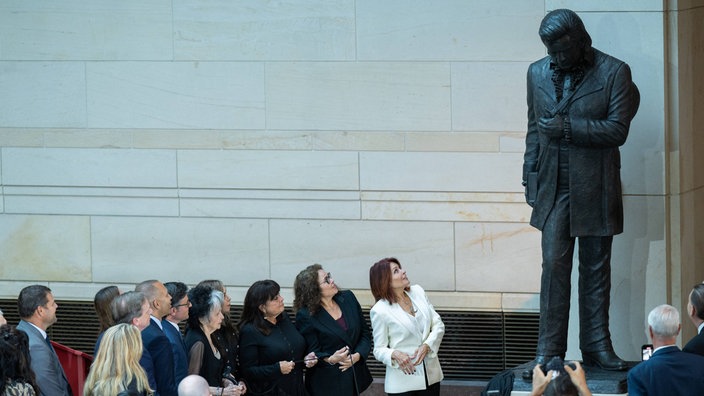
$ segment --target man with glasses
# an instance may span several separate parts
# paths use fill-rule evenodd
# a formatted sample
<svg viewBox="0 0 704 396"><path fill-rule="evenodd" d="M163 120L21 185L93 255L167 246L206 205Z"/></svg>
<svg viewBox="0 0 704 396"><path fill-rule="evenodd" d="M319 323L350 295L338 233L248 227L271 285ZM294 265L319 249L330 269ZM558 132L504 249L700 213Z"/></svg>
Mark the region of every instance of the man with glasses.
<svg viewBox="0 0 704 396"><path fill-rule="evenodd" d="M179 384L181 380L188 375L188 357L184 341L178 324L188 319L190 303L187 294L188 288L183 282L168 282L164 284L171 298L171 304L170 313L165 317L163 322L164 332L171 343L174 359L174 371L175 383Z"/></svg>
<svg viewBox="0 0 704 396"><path fill-rule="evenodd" d="M48 338L47 329L57 321L56 312L58 306L50 289L42 285L31 285L22 289L18 298L18 310L21 320L17 327L28 335L31 360L31 368L36 376L36 382L40 389L40 396L71 396L72 392L66 376L58 357Z"/></svg>

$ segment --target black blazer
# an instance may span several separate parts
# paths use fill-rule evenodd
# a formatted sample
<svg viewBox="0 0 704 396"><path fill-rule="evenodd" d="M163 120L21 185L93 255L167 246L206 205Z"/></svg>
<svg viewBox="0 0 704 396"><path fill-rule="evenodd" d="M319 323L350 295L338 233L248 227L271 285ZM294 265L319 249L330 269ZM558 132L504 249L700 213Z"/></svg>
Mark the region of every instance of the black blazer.
<svg viewBox="0 0 704 396"><path fill-rule="evenodd" d="M154 376L156 383L156 390L155 395L162 396L177 396L177 386L175 382L174 373L175 366L172 348L169 340L163 331L153 319L150 319L150 325L141 332L144 347L148 352L151 357L153 362ZM167 322L162 325L170 325Z"/></svg>
<svg viewBox="0 0 704 396"><path fill-rule="evenodd" d="M356 395L363 392L372 382L372 378L366 363L371 347L371 334L360 305L351 291L342 291L332 298L342 309L342 315L348 327L347 332L322 308L312 316L306 307L298 310L296 317L296 325L299 330L306 340L310 351L314 352L320 359L317 365L307 371L306 378L306 386L311 395L334 395L339 396ZM331 356L336 350L348 345L351 353L359 353L362 359L354 365L354 376L351 370L341 371L338 365L330 365L321 359Z"/></svg>
<svg viewBox="0 0 704 396"><path fill-rule="evenodd" d="M683 349L684 352L692 353L697 354L704 356L704 331L702 331L688 342Z"/></svg>

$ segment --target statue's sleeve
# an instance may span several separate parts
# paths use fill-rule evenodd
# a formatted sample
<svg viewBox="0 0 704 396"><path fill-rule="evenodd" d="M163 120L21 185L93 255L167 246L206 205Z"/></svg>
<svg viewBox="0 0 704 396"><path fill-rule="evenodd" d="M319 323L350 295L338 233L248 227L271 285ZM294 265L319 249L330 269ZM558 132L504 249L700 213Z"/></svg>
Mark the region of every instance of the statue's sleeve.
<svg viewBox="0 0 704 396"><path fill-rule="evenodd" d="M537 123L534 108L534 97L533 93L535 82L535 75L534 71L535 65L530 65L527 75L527 103L528 107L527 116L528 121L526 139L525 143L526 147L524 155L523 171L522 178L523 182L527 182L529 173L537 171L537 163L539 151L539 147Z"/></svg>
<svg viewBox="0 0 704 396"><path fill-rule="evenodd" d="M571 116L571 135L572 143L579 146L599 148L616 147L623 145L628 135L630 124L638 108L640 100L638 89L632 81L630 67L625 63L621 63L614 69L612 78L604 78L604 81L610 82L611 87L604 87L610 91L607 110L605 117L601 118L586 116L582 118Z"/></svg>

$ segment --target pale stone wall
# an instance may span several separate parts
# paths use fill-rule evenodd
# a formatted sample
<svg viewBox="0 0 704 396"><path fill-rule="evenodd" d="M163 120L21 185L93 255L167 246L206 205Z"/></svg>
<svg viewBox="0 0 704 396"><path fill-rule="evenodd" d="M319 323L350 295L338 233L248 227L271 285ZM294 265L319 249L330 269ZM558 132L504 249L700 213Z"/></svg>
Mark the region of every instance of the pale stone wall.
<svg viewBox="0 0 704 396"><path fill-rule="evenodd" d="M292 302L290 287L297 272L314 261L324 264L340 285L354 289L368 305L368 267L381 257L396 256L405 264L411 279L430 290L435 304L444 308L501 311L537 311L540 271L540 234L526 223L530 215L520 183L526 119L525 75L528 64L546 54L536 32L546 10L564 7L580 12L597 48L629 62L643 99L622 154L627 230L614 241L612 327L617 353L634 360L643 341L643 313L668 298L666 152L666 19L661 0L579 1L533 0L462 1L356 0L209 1L183 0L64 1L4 0L0 5L0 297L14 297L24 284L49 283L58 298L89 299L105 284L117 284L126 289L147 278L195 283L204 278L222 278L237 303L253 280L273 278L282 284L287 302ZM691 186L689 202L695 202L696 186Z"/></svg>

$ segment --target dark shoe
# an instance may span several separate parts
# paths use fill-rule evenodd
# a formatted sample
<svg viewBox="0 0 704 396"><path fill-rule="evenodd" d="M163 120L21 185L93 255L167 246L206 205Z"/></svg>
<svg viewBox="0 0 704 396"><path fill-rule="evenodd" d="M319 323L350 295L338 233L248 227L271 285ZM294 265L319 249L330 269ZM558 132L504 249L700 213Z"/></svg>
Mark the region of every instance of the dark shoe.
<svg viewBox="0 0 704 396"><path fill-rule="evenodd" d="M541 365L545 366L545 364L555 357L553 356L537 355L535 359L529 363L527 367L522 372L522 379L527 382L532 382L533 373L533 369L534 369L536 365Z"/></svg>
<svg viewBox="0 0 704 396"><path fill-rule="evenodd" d="M618 357L613 350L605 350L607 351L589 352L582 352L583 363L587 366L600 368L605 370L616 371L621 371L625 370L629 367L626 362Z"/></svg>

